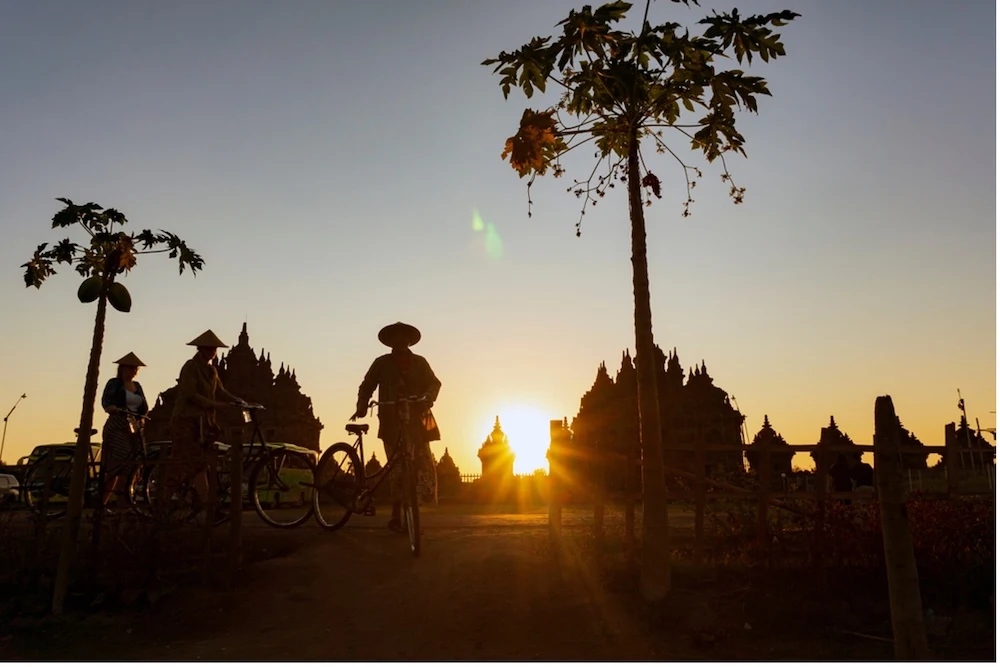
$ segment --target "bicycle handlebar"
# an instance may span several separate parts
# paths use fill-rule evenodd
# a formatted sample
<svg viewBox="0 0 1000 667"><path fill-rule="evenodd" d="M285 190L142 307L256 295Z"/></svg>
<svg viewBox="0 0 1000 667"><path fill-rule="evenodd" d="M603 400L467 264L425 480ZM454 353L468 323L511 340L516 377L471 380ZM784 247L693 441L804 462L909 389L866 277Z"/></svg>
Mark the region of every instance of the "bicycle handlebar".
<svg viewBox="0 0 1000 667"><path fill-rule="evenodd" d="M265 406L257 403L250 403L243 401L235 401L230 404L236 407L247 410L266 410Z"/></svg>
<svg viewBox="0 0 1000 667"><path fill-rule="evenodd" d="M429 397L425 395L418 396L401 397L393 401L377 401L373 400L369 402L369 408L377 406L381 406L401 404L409 404L429 401Z"/></svg>

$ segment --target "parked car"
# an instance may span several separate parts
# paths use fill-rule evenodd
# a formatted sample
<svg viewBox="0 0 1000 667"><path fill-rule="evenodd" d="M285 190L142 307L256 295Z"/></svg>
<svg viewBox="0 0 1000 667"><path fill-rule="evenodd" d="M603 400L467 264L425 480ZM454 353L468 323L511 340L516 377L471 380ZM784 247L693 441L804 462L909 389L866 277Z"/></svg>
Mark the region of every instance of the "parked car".
<svg viewBox="0 0 1000 667"><path fill-rule="evenodd" d="M36 446L29 455L19 459L18 466L22 468L24 483L21 490L27 493L37 493L44 486L45 466L40 464L51 455L53 463L51 489L53 493L50 500L54 502L64 502L68 494L75 448L76 443L72 442L45 444ZM93 460L99 460L100 452L100 443L91 443ZM92 480L96 479L96 470L93 466L88 468L88 477Z"/></svg>
<svg viewBox="0 0 1000 667"><path fill-rule="evenodd" d="M19 459L18 466L30 465L36 463L45 455L54 451L56 462L71 461L74 455L76 442L64 442L66 443L45 444L36 446L28 456ZM92 443L91 446L94 460L98 460L101 447L100 443Z"/></svg>
<svg viewBox="0 0 1000 667"><path fill-rule="evenodd" d="M19 482L15 476L8 474L0 474L0 505L7 507L11 506L17 503L19 496Z"/></svg>

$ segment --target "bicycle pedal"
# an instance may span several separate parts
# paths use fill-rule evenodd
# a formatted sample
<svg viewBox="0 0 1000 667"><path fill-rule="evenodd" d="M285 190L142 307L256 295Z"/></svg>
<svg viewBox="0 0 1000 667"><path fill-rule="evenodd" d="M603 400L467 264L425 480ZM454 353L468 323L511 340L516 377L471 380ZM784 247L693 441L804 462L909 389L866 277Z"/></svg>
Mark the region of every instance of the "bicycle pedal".
<svg viewBox="0 0 1000 667"><path fill-rule="evenodd" d="M369 506L365 508L363 512L363 516L376 516L376 510L374 506Z"/></svg>

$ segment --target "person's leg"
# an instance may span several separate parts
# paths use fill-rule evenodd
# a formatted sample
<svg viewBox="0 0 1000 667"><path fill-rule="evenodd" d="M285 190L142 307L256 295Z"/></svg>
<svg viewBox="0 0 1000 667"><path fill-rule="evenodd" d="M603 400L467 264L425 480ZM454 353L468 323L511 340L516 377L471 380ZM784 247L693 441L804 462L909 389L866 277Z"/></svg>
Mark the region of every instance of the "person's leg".
<svg viewBox="0 0 1000 667"><path fill-rule="evenodd" d="M426 501L432 504L437 504L437 483L436 466L431 449L421 422L416 421L410 436L417 444L415 448L415 460L417 476L418 497L419 501Z"/></svg>
<svg viewBox="0 0 1000 667"><path fill-rule="evenodd" d="M200 470L194 477L192 481L192 487L197 495L198 501L202 506L208 501L209 495L209 485L207 473L203 467L199 465Z"/></svg>
<svg viewBox="0 0 1000 667"><path fill-rule="evenodd" d="M392 512L388 527L393 530L398 530L402 528L401 519L401 465L397 462L390 471L388 481L390 492L390 500L392 504ZM394 420L383 419L381 424L380 433L387 458L386 465L390 463L391 459L395 456L399 440L399 431Z"/></svg>
<svg viewBox="0 0 1000 667"><path fill-rule="evenodd" d="M122 467L128 458L130 451L130 433L128 429L128 423L123 416L116 414L109 416L102 431L101 465L104 476L104 487L102 491L102 507L107 507L117 492L123 486L121 478Z"/></svg>
<svg viewBox="0 0 1000 667"><path fill-rule="evenodd" d="M116 492L120 497L120 493L124 485L121 474L114 473L109 475L106 481L102 501L102 506L107 507L112 499L112 498L116 498Z"/></svg>
<svg viewBox="0 0 1000 667"><path fill-rule="evenodd" d="M207 498L207 476L201 458L200 428L197 417L179 417L171 420L171 442L166 452L166 462L162 465L163 482L157 499L168 504L186 483L198 494L196 502L203 503Z"/></svg>

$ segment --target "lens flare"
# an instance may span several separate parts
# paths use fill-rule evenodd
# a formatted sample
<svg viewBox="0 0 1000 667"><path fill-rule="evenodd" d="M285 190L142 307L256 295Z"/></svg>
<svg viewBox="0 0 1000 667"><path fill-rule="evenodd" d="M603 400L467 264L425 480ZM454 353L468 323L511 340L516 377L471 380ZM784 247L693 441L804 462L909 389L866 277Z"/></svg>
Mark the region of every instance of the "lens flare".
<svg viewBox="0 0 1000 667"><path fill-rule="evenodd" d="M503 243L499 234L492 223L486 223L485 241L487 254L494 259L500 259L503 254Z"/></svg>
<svg viewBox="0 0 1000 667"><path fill-rule="evenodd" d="M473 210L472 229L477 234L482 233L483 237L483 247L487 255L490 259L497 260L501 259L503 255L503 242L501 237L494 224L490 222L485 222L477 210Z"/></svg>

